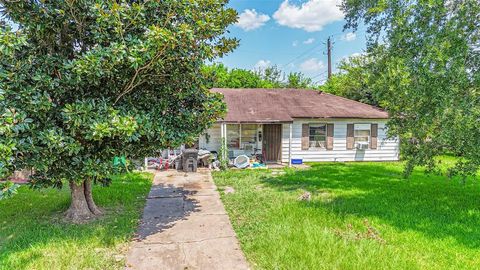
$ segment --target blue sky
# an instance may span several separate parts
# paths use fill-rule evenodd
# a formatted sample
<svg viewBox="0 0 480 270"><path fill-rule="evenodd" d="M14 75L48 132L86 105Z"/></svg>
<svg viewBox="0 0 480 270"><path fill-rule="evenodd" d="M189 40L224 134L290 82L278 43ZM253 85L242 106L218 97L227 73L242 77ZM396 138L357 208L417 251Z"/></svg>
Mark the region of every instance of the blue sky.
<svg viewBox="0 0 480 270"><path fill-rule="evenodd" d="M332 59L334 70L337 63L343 58L364 52L365 46L365 33L362 28L354 34L349 30L343 31L344 22L342 13L338 7L340 0L230 0L230 7L236 9L239 15L239 20L237 24L230 27L230 36L240 38L240 46L232 53L218 61L231 68L258 69L270 65L276 65L286 72L293 72L300 71L317 81L322 82L326 77L327 64L326 47L326 39L331 36L334 43L332 54Z"/></svg>

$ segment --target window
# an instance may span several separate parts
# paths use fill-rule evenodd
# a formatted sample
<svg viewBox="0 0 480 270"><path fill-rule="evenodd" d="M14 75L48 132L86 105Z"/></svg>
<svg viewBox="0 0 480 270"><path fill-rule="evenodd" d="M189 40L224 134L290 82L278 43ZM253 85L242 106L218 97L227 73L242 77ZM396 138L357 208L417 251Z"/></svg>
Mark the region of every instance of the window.
<svg viewBox="0 0 480 270"><path fill-rule="evenodd" d="M369 144L370 140L370 135L371 129L370 124L355 124L354 127L354 139L355 145L358 143L365 143Z"/></svg>
<svg viewBox="0 0 480 270"><path fill-rule="evenodd" d="M326 124L310 124L309 127L309 148L325 148L326 146Z"/></svg>
<svg viewBox="0 0 480 270"><path fill-rule="evenodd" d="M254 148L256 148L257 138L257 124L227 124L227 148L232 149L238 150L239 149L250 151L253 153Z"/></svg>
<svg viewBox="0 0 480 270"><path fill-rule="evenodd" d="M253 153L254 148L256 148L257 133L257 125L255 124L242 124L241 127L241 149L243 149L252 153Z"/></svg>
<svg viewBox="0 0 480 270"><path fill-rule="evenodd" d="M236 124L227 124L227 147L230 149L239 149L240 147L239 142L240 144L240 125Z"/></svg>

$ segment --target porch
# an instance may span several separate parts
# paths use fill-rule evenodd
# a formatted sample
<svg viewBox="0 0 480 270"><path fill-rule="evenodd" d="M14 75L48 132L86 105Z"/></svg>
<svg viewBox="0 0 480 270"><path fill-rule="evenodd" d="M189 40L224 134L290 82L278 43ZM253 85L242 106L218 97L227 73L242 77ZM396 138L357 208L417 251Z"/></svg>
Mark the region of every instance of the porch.
<svg viewBox="0 0 480 270"><path fill-rule="evenodd" d="M240 155L254 156L255 155L263 155L266 164L282 164L282 159L285 163L286 156L291 161L292 137L292 123L272 122L266 123L244 122L236 123L222 122L217 124L206 132L199 141L199 148L206 149L212 151L220 152L222 148L227 150L226 155L230 158L234 158Z"/></svg>

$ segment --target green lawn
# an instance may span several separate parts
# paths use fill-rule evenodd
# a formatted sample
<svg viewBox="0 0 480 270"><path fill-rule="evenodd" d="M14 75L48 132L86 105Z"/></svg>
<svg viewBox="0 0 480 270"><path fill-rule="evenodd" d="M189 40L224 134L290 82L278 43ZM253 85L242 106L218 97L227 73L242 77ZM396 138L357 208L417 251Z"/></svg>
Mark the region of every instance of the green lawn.
<svg viewBox="0 0 480 270"><path fill-rule="evenodd" d="M480 179L471 179L464 185L457 179L448 180L444 177L424 174L417 169L408 180L402 179L402 163L323 163L306 170L284 169L285 174L277 174L267 170L236 170L214 173L214 179L220 190L230 185L236 192L221 195L245 254L254 268L261 269L479 269L480 263ZM310 202L296 200L306 190L313 194Z"/></svg>
<svg viewBox="0 0 480 270"><path fill-rule="evenodd" d="M62 218L62 213L68 208L70 200L68 187L62 190L51 189L40 191L34 191L25 186L20 188L19 194L10 199L0 201L0 269L91 269L120 269L125 264L122 256L125 252L129 241L135 231L144 203L152 182L152 175L136 173L114 177L111 187L94 186L94 198L99 206L106 210L107 214L98 220L84 225L76 225L65 223Z"/></svg>

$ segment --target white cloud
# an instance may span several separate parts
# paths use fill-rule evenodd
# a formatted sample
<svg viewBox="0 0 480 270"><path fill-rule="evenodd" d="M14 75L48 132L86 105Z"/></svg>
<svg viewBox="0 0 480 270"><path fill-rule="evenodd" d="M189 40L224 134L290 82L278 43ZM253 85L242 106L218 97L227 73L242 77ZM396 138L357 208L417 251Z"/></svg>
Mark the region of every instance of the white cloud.
<svg viewBox="0 0 480 270"><path fill-rule="evenodd" d="M304 72L315 72L320 70L324 68L324 63L316 58L311 58L304 61L304 62L300 64L300 69Z"/></svg>
<svg viewBox="0 0 480 270"><path fill-rule="evenodd" d="M268 21L270 20L270 17L267 15L259 13L254 9L245 9L239 16L238 21L235 25L241 28L246 31L248 31L256 29L262 26Z"/></svg>
<svg viewBox="0 0 480 270"><path fill-rule="evenodd" d="M302 43L305 44L311 44L315 42L315 39L313 38L309 38L305 40ZM300 43L298 40L296 40L292 42L292 46L295 47L297 47Z"/></svg>
<svg viewBox="0 0 480 270"><path fill-rule="evenodd" d="M341 41L342 40L349 42L352 41L356 39L356 34L352 32L349 32L345 34L341 37Z"/></svg>
<svg viewBox="0 0 480 270"><path fill-rule="evenodd" d="M311 44L316 40L314 38L310 38L304 41L303 40L303 44Z"/></svg>
<svg viewBox="0 0 480 270"><path fill-rule="evenodd" d="M309 32L313 32L322 30L324 26L335 21L339 21L343 18L343 14L338 5L341 3L341 0L309 0L299 6L295 4L290 4L289 0L285 0L280 6L278 10L274 13L273 18L280 24L292 28L298 28Z"/></svg>
<svg viewBox="0 0 480 270"><path fill-rule="evenodd" d="M354 58L366 55L365 53L356 52L349 55L346 55L341 58L342 61L348 61L346 62L350 61L351 58Z"/></svg>
<svg viewBox="0 0 480 270"><path fill-rule="evenodd" d="M260 60L254 65L254 69L257 70L263 70L270 66L271 65L271 61L269 60Z"/></svg>

